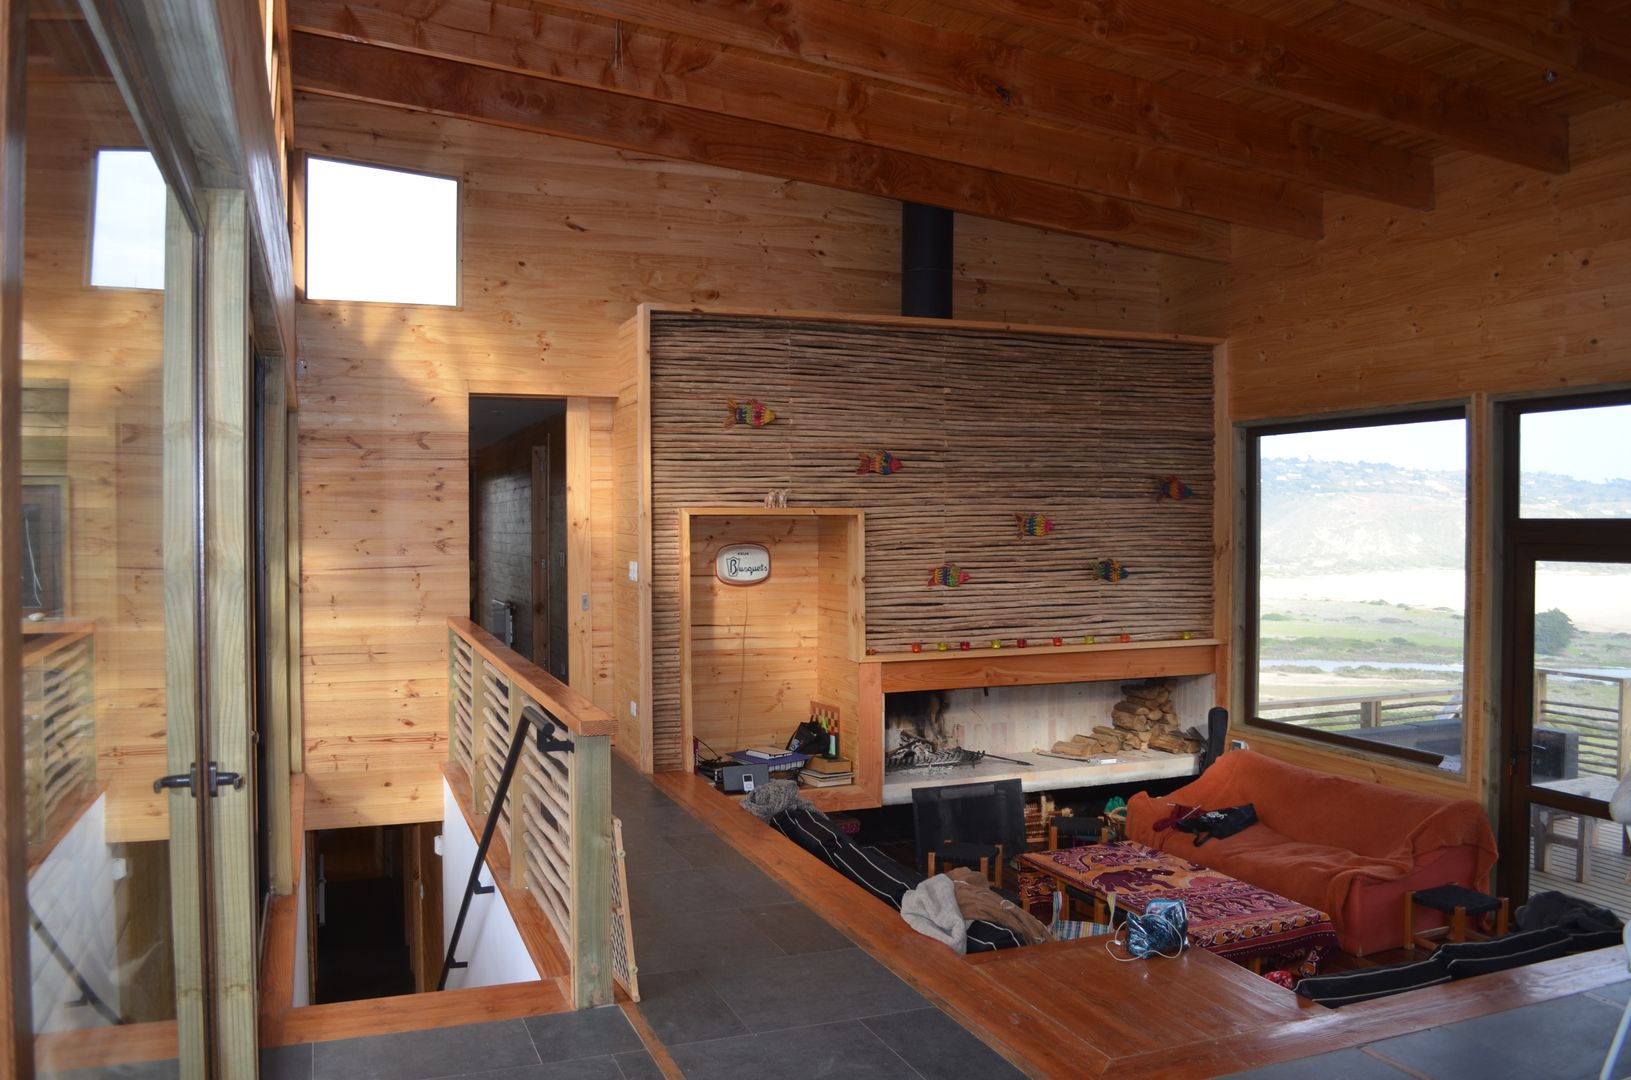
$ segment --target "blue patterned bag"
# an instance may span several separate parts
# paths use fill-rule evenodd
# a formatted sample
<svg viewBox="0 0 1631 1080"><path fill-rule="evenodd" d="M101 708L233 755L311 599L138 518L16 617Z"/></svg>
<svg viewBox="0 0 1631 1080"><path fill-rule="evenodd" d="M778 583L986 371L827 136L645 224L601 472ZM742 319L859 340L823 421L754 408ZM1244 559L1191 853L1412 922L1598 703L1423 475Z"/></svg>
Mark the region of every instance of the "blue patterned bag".
<svg viewBox="0 0 1631 1080"><path fill-rule="evenodd" d="M1125 921L1127 951L1137 958L1147 958L1153 955L1177 957L1187 945L1187 913L1183 900L1162 898L1151 900L1142 914L1128 914Z"/></svg>

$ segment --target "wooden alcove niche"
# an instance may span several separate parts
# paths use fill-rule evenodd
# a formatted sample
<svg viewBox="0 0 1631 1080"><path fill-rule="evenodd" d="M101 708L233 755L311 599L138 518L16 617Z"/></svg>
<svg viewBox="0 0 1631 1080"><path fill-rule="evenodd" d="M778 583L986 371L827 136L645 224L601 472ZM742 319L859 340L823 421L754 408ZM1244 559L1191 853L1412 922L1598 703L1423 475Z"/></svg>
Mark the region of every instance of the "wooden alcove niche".
<svg viewBox="0 0 1631 1080"><path fill-rule="evenodd" d="M865 626L864 512L835 508L700 507L680 509L681 712L685 746L697 737L718 754L760 744L784 745L797 724L809 718L811 701L821 702L839 709L841 752L856 763L853 785L805 791L806 797L827 810L878 805L882 785L881 726L863 733L858 723L858 676ZM715 557L720 548L743 543L763 544L771 553L770 578L754 585L725 584L715 575Z"/></svg>

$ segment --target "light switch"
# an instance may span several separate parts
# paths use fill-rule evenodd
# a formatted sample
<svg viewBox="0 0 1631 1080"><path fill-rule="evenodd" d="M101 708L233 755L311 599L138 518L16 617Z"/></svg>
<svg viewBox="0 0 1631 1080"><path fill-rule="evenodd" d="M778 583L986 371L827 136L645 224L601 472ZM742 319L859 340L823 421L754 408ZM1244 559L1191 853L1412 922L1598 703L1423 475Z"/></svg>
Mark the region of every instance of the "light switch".
<svg viewBox="0 0 1631 1080"><path fill-rule="evenodd" d="M637 561L630 561L629 564L628 576L630 581L639 581L639 567Z"/></svg>

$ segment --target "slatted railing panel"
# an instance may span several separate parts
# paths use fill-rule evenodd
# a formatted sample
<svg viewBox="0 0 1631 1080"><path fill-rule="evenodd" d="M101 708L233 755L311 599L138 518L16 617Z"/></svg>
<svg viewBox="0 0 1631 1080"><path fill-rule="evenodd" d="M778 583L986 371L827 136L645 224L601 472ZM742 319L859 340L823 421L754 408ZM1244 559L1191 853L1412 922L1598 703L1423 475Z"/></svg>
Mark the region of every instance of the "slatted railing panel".
<svg viewBox="0 0 1631 1080"><path fill-rule="evenodd" d="M523 755L520 780L523 815L520 836L526 870L524 883L536 898L555 928L565 949L571 947L570 918L570 879L571 825L566 790L560 782L561 770L553 765L550 757L531 748Z"/></svg>
<svg viewBox="0 0 1631 1080"><path fill-rule="evenodd" d="M465 619L450 619L450 758L468 769L476 814L496 815L511 856L511 884L525 889L555 930L571 969L572 999L580 1007L610 1003L613 977L612 946L619 934L632 971L632 944L623 903L612 901L612 821L609 803L611 717ZM525 723L526 735L505 798L495 799L515 728ZM545 730L572 748L540 749L538 735ZM618 913L624 917L622 927L612 925Z"/></svg>
<svg viewBox="0 0 1631 1080"><path fill-rule="evenodd" d="M30 843L44 841L51 822L79 793L89 790L95 779L94 639L87 634L37 654L37 658L23 664L25 776Z"/></svg>
<svg viewBox="0 0 1631 1080"><path fill-rule="evenodd" d="M473 775L474 745L474 728L472 704L472 648L466 641L449 631L450 682L450 726L449 739L453 761L464 768L466 775Z"/></svg>
<svg viewBox="0 0 1631 1080"><path fill-rule="evenodd" d="M613 977L634 1002L640 1001L632 924L629 911L625 853L621 821L614 816L612 823L613 829L613 854L611 878Z"/></svg>

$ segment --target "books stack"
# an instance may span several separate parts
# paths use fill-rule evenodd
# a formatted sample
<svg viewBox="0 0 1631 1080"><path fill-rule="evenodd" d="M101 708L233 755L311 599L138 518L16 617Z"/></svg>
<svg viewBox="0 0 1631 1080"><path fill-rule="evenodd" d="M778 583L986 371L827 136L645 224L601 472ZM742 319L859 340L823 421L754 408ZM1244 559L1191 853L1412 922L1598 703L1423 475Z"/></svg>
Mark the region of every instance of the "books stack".
<svg viewBox="0 0 1631 1080"><path fill-rule="evenodd" d="M772 775L788 776L804 767L810 759L809 755L791 751L773 746L760 746L732 752L730 757L740 764L764 765Z"/></svg>
<svg viewBox="0 0 1631 1080"><path fill-rule="evenodd" d="M799 773L799 780L804 786L815 787L825 787L849 785L854 779L852 762L846 758L815 757L810 759L808 763Z"/></svg>

